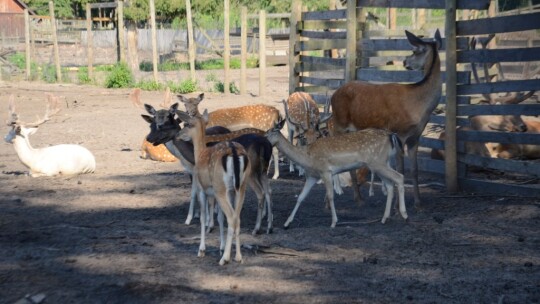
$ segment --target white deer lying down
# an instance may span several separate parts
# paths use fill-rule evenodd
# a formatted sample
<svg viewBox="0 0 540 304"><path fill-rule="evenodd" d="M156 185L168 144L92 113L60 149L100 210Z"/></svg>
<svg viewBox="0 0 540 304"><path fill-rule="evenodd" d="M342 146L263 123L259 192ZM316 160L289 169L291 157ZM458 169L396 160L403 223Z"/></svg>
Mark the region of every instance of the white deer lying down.
<svg viewBox="0 0 540 304"><path fill-rule="evenodd" d="M284 225L286 229L292 221L300 205L319 178L323 180L326 190L326 200L330 206L332 214L332 222L331 227L335 227L337 220L334 204L333 191L340 193L339 183L334 183L334 175L343 172L357 169L365 165L373 172L381 178L385 184L388 192L385 212L382 220L383 224L389 218L394 191L394 184L398 187L399 211L405 220L407 216L404 199L404 182L403 175L392 169L388 163L389 158L395 155L401 144L396 134L380 129L367 129L319 139L307 146L293 146L283 135L280 131L284 124L284 119L272 129L267 132L266 138L290 159L305 169L306 181L303 189L298 198L294 209Z"/></svg>
<svg viewBox="0 0 540 304"><path fill-rule="evenodd" d="M51 116L60 111L57 97L49 94L45 116L37 121L32 123L26 123L19 121L18 116L15 111L14 100L13 94L10 96L9 107L9 117L7 123L11 128L9 132L5 137L6 143L12 143L19 158L24 165L30 169L30 175L33 177L63 175L73 175L94 172L96 165L95 159L92 153L87 149L79 145L69 144L64 144L52 146L44 148L33 148L30 143L29 136L34 134L37 130L38 126L49 120Z"/></svg>

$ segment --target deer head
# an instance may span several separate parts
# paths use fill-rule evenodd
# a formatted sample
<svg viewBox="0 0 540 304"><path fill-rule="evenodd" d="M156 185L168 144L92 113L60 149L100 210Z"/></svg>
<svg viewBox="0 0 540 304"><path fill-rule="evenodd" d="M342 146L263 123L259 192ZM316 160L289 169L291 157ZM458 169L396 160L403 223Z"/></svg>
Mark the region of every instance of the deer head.
<svg viewBox="0 0 540 304"><path fill-rule="evenodd" d="M426 42L409 32L405 31L407 38L409 42L413 47L413 54L407 56L403 63L404 67L409 70L422 70L424 67L426 62L430 60L429 56L433 57L435 55L432 50L432 48L427 44L435 44L435 51L439 49L442 43L442 39L438 28L434 37L434 42Z"/></svg>
<svg viewBox="0 0 540 304"><path fill-rule="evenodd" d="M200 93L197 97L188 98L181 95L177 95L178 100L184 104L186 111L191 117L200 116L201 114L199 111L198 106L200 102L204 99L204 93Z"/></svg>

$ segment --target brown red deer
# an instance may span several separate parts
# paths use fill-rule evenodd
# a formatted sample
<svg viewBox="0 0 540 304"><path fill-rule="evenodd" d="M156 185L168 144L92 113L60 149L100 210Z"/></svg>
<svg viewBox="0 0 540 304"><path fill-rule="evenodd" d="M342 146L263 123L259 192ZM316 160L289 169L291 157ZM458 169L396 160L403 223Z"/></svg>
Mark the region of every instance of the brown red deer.
<svg viewBox="0 0 540 304"><path fill-rule="evenodd" d="M437 29L433 41L425 41L405 30L408 41L413 47L413 54L406 57L403 65L408 69L424 71L424 76L420 81L410 84L389 83L381 84L375 84L362 81L352 81L340 87L333 95L331 99L334 133L342 133L369 128L384 128L396 133L408 149L408 155L411 161L411 172L413 183L415 205L420 204L420 197L418 185L417 151L420 137L433 111L439 102L442 88L439 52L441 37ZM402 155L398 159L398 168L402 171L404 165ZM355 197L360 197L358 190L355 186ZM351 177L355 184L356 177L353 173Z"/></svg>

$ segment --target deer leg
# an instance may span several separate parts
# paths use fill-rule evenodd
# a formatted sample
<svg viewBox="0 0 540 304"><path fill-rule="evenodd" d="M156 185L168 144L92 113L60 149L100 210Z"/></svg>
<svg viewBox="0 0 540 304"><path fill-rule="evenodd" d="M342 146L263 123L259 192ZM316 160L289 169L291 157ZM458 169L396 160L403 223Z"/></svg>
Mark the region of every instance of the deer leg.
<svg viewBox="0 0 540 304"><path fill-rule="evenodd" d="M349 171L351 178L351 183L353 190L353 198L356 203L360 206L364 205L363 204L363 201L361 197L360 191L358 183L358 179L356 175L356 170L352 170L350 171Z"/></svg>
<svg viewBox="0 0 540 304"><path fill-rule="evenodd" d="M331 174L327 174L329 175L323 175L321 178L323 179L326 191L326 200L329 204L331 209L332 219L331 228L335 228L337 221L337 215L335 210L334 199L334 191L333 178Z"/></svg>
<svg viewBox="0 0 540 304"><path fill-rule="evenodd" d="M220 207L219 206L217 207L218 211L218 220L220 239L220 255L223 255L224 250L225 246L224 229L224 214Z"/></svg>
<svg viewBox="0 0 540 304"><path fill-rule="evenodd" d="M421 204L418 181L418 167L417 158L418 146L418 142L416 142L411 145L408 145L409 150L408 148L409 157L411 164L411 173L413 184L414 204L416 208L419 208Z"/></svg>
<svg viewBox="0 0 540 304"><path fill-rule="evenodd" d="M292 212L288 218L284 225L284 228L287 229L289 225L294 219L294 217L300 206L300 205L312 188L317 182L318 179L313 177L307 177L306 181L302 190L298 198L295 206Z"/></svg>
<svg viewBox="0 0 540 304"><path fill-rule="evenodd" d="M207 228L207 233L211 233L212 232L215 225L214 221L215 205L215 199L213 196L209 196L207 204L206 203L205 206L207 214L207 218L206 222Z"/></svg>
<svg viewBox="0 0 540 304"><path fill-rule="evenodd" d="M200 215L201 237L200 244L198 252L198 257L204 257L205 255L205 232L206 226L205 228L206 220L206 207L205 209L206 201L206 196L202 188L199 192Z"/></svg>
<svg viewBox="0 0 540 304"><path fill-rule="evenodd" d="M253 177L249 179L249 183L252 190L255 192L257 199L258 204L257 205L257 213L256 224L254 230L252 231L252 235L255 235L259 233L262 220L263 212L265 203L264 199L265 199L263 191L262 186L260 183L260 181L257 177Z"/></svg>
<svg viewBox="0 0 540 304"><path fill-rule="evenodd" d="M273 179L277 179L279 176L279 152L277 148L275 147L273 147L272 153L272 157L274 164L274 174L272 178Z"/></svg>
<svg viewBox="0 0 540 304"><path fill-rule="evenodd" d="M294 130L290 127L288 125L288 135L289 141L292 145L293 144L294 134ZM289 172L294 172L295 170L294 166L294 162L290 159L289 160Z"/></svg>
<svg viewBox="0 0 540 304"><path fill-rule="evenodd" d="M263 185L264 186L265 200L267 208L268 215L267 218L267 234L271 234L273 231L273 213L272 208L271 191L267 178Z"/></svg>
<svg viewBox="0 0 540 304"><path fill-rule="evenodd" d="M385 212L382 221L383 225L387 219L390 215L390 213L394 192L394 185L396 185L398 189L399 210L403 218L406 219L408 218L405 207L404 196L404 180L403 175L389 167L377 169L377 173L386 185L388 193L386 207Z"/></svg>
<svg viewBox="0 0 540 304"><path fill-rule="evenodd" d="M235 261L241 263L242 263L241 245L240 236L239 238L240 232L240 225L241 219L240 217L243 206L245 195L245 184L240 186L240 190L236 192L235 199L236 201L234 213L234 231L236 243L236 248Z"/></svg>
<svg viewBox="0 0 540 304"><path fill-rule="evenodd" d="M197 192L196 186L192 184L191 191L190 199L190 203L189 207L188 214L187 218L185 222L186 225L190 225L191 222L193 218L194 208L196 202Z"/></svg>

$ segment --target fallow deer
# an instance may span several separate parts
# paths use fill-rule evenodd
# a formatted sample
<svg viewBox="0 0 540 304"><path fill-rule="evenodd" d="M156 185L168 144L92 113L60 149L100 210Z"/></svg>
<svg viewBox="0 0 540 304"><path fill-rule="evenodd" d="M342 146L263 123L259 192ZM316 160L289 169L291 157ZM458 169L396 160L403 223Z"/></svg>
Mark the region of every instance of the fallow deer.
<svg viewBox="0 0 540 304"><path fill-rule="evenodd" d="M146 140L146 135L141 145L141 151L140 158L145 159L149 159L157 161L168 162L175 162L179 159L173 155L167 148L164 144L161 144L156 146ZM133 105L138 108L143 108L143 106L140 98L141 90L140 88L135 88L130 94L130 99ZM164 101L159 105L165 109L169 107L172 103L171 99L170 90L168 87L165 93Z"/></svg>
<svg viewBox="0 0 540 304"><path fill-rule="evenodd" d="M175 118L176 112L178 107L178 103L174 103L168 110L156 110L153 106L146 104L143 106L150 115L141 115L143 119L150 124L150 132L145 139L153 145L159 145L163 144L180 162L185 171L192 177L193 173L194 159L195 161L193 143L181 140L175 140L176 135L181 129L180 125L181 121ZM190 205L185 224L189 225L193 218L196 195L196 190L192 185L190 200ZM207 134L221 134L231 132L227 129L222 127L213 127L206 130Z"/></svg>
<svg viewBox="0 0 540 304"><path fill-rule="evenodd" d="M439 101L442 89L440 62L438 51L441 44L441 36L437 29L433 41L424 41L408 31L405 31L408 41L413 47L413 54L407 56L403 65L408 69L424 71L424 76L419 82L408 84L391 83L375 84L362 81L350 81L336 90L331 99L334 132L341 133L369 128L384 128L396 133L408 149L408 156L411 161L411 173L413 180L415 206L420 203L420 197L418 185L417 151L420 137L432 113ZM399 156L398 161L398 168L403 172L403 156ZM358 188L354 186L355 192L355 197L360 197ZM356 185L356 176L351 173L351 178Z"/></svg>
<svg viewBox="0 0 540 304"><path fill-rule="evenodd" d="M247 128L233 131L229 134L215 135L205 136L206 144L227 140L242 144L247 151L251 160L250 164L251 170L248 180L250 187L256 194L258 201L258 211L256 225L253 234L258 233L264 213L268 209L268 215L267 219L268 223L267 233L271 233L273 229L273 218L271 196L271 191L265 170L269 170L268 169L272 148L272 146L264 136L265 132L255 128ZM187 105L191 105L188 113L191 117L200 116L198 105L205 95L201 94L195 98L188 98L178 94L178 99ZM210 219L210 226L212 228L213 218Z"/></svg>
<svg viewBox="0 0 540 304"><path fill-rule="evenodd" d="M57 97L47 93L47 102L45 115L40 119L31 123L25 123L19 120L19 116L15 111L14 95L10 95L9 104L9 117L6 124L12 128L5 137L6 143L12 143L19 158L24 165L30 169L29 174L33 177L63 175L74 175L94 172L96 167L96 163L94 155L87 149L79 145L71 144L64 144L56 145L44 148L33 148L30 143L29 137L35 133L40 125L50 120L51 117L60 111L59 103Z"/></svg>
<svg viewBox="0 0 540 304"><path fill-rule="evenodd" d="M198 254L199 258L205 255L205 208L207 200L206 196L215 198L218 202L220 209L218 219L220 230L220 250L224 250L219 264L223 265L229 262L231 253L233 235L235 236L236 250L235 261L242 262L240 235L240 214L244 203L245 191L250 170L248 155L243 146L237 143L229 141L221 142L211 147L205 145L205 126L208 120L208 114L206 110L201 117L190 117L186 112L176 111L182 121L188 122L189 126L182 129L178 135L182 140L192 140L194 145L195 163L193 180L198 192L201 214L201 239ZM226 244L223 238L223 212L226 216L228 226Z"/></svg>
<svg viewBox="0 0 540 304"><path fill-rule="evenodd" d="M262 104L257 104L238 107L218 109L209 113L208 127L215 126L224 126L232 131L247 128L254 128L265 131L271 128L280 118L279 110L274 107ZM197 116L201 115L198 108L199 103L204 99L204 93L200 93L196 98L188 98L178 94L178 98L185 106L186 112L192 116ZM279 176L279 163L278 150L273 150L274 172L272 179L277 179Z"/></svg>
<svg viewBox="0 0 540 304"><path fill-rule="evenodd" d="M540 159L540 145L524 144L498 144L495 148L495 152L498 158L511 159ZM530 117L522 116L523 120L527 127L527 133L540 134L540 120L534 117Z"/></svg>
<svg viewBox="0 0 540 304"><path fill-rule="evenodd" d="M313 186L319 179L323 180L326 191L326 201L329 203L332 215L332 222L331 227L336 227L337 217L335 209L333 192L342 193L339 184L334 183L334 175L343 172L357 169L363 166L367 166L382 179L388 189L387 201L382 223L385 223L390 214L391 204L394 192L394 184L398 187L399 210L403 218L407 219L404 198L404 186L403 175L392 169L388 163L389 158L395 155L401 144L396 134L380 129L367 129L319 139L307 146L293 146L280 132L285 122L283 120L267 132L266 136L270 142L289 158L304 168L306 177L304 187L298 198L294 209L284 225L286 229L293 220L298 208Z"/></svg>
<svg viewBox="0 0 540 304"><path fill-rule="evenodd" d="M267 220L268 224L267 229L267 233L271 233L273 229L273 218L271 196L271 191L266 173L271 156L272 146L263 136L264 132L257 129L243 129L226 133L220 133L216 134L213 130L221 128L216 126L206 129L205 143L209 146L221 141L233 141L242 144L248 152L249 157L253 159L249 164L251 171L248 181L250 187L256 194L258 201L258 211L256 224L252 234L257 234L260 230L262 219L266 210L268 211ZM193 144L191 142L182 140L178 135L181 129L179 123L180 119L176 120L171 112L176 111L177 104L164 114L166 118L154 119L159 116L149 105L145 105L153 116L151 117L145 115L147 120L151 122L151 131L147 139L154 144L166 143L167 147L172 146L175 155L180 158L185 167L192 173L195 160ZM195 188L192 187L192 193L188 215L185 223L189 225L193 217L195 201ZM211 215L208 222L208 231L212 230L214 223ZM208 214L212 215L213 207Z"/></svg>
<svg viewBox="0 0 540 304"><path fill-rule="evenodd" d="M288 132L288 139L292 144L294 141L294 136L302 133L308 142L314 141L318 136L317 130L319 122L320 115L318 107L316 103L310 95L304 92L294 92L288 97L287 101L282 101L284 105L286 116L286 120ZM289 171L294 173L294 165L292 161L289 161L290 166Z"/></svg>

